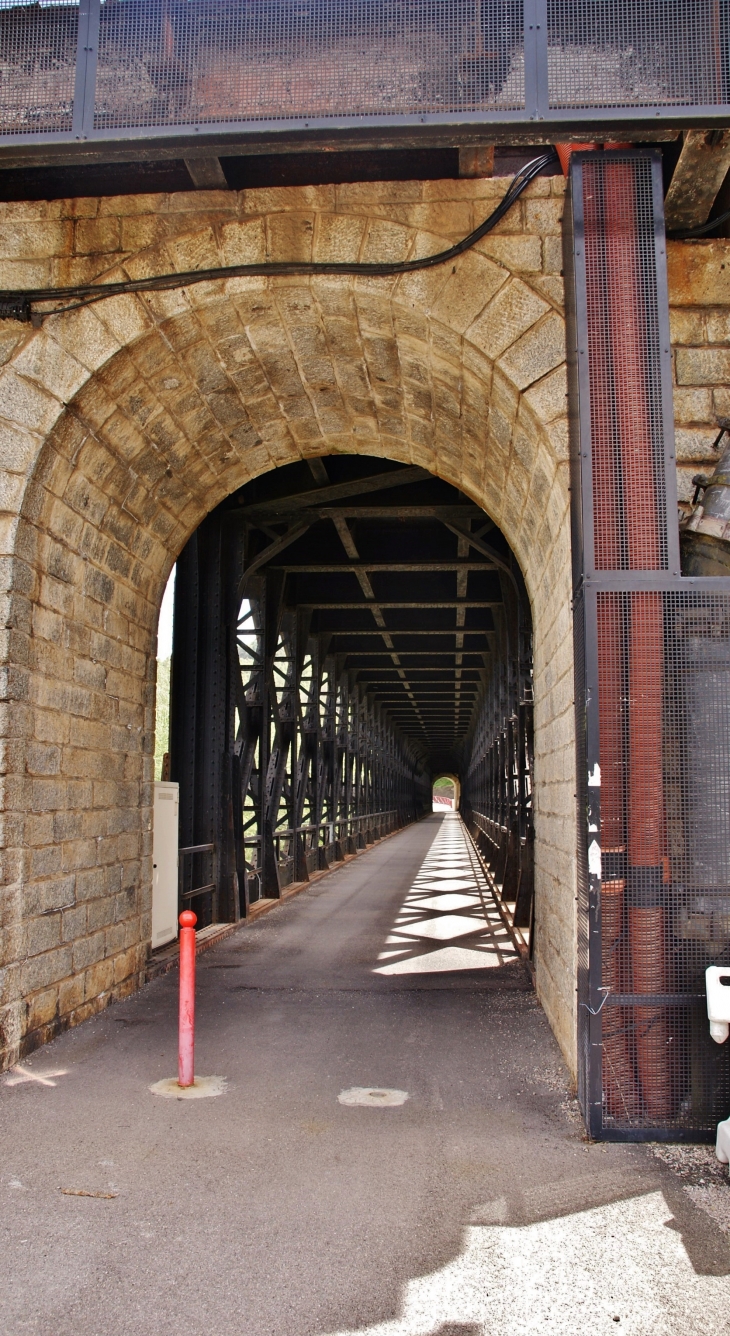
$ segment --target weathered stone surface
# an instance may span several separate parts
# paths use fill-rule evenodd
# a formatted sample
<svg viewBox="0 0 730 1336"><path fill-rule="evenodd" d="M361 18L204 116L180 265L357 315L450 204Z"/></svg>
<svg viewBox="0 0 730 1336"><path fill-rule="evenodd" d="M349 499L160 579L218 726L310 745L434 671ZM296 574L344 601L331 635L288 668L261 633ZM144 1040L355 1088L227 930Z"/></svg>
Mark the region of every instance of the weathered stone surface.
<svg viewBox="0 0 730 1336"><path fill-rule="evenodd" d="M541 178L498 232L448 269L400 280L333 278L215 282L172 293L114 299L36 331L14 326L0 332L0 442L7 429L8 480L0 494L8 564L0 594L27 608L22 636L6 645L10 697L3 725L6 748L5 985L0 1010L5 1059L85 1017L138 984L149 945L151 691L157 610L169 569L190 533L217 501L259 473L302 457L354 450L425 466L466 491L502 526L521 564L533 604L535 634L539 947L538 989L568 1059L575 1064L573 715L563 323L560 315L559 226L564 182ZM0 264L48 265L48 273L135 275L270 258L397 259L440 249L487 214L507 186L504 179L200 193L0 207Z"/></svg>

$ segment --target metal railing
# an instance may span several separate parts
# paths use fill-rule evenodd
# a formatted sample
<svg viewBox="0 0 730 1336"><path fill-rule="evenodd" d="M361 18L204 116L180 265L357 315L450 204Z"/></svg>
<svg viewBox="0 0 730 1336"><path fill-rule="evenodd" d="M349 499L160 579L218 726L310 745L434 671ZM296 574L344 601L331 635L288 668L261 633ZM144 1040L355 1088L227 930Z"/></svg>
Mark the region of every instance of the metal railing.
<svg viewBox="0 0 730 1336"><path fill-rule="evenodd" d="M172 0L83 0L79 3L20 3L0 8L0 147L48 143L89 144L171 138L203 143L213 138L279 135L288 128L301 132L399 125L427 135L434 125L502 126L643 120L679 122L729 118L730 0L437 0Z"/></svg>
<svg viewBox="0 0 730 1336"><path fill-rule="evenodd" d="M397 809L353 816L290 828L276 830L272 835L281 889L295 881L294 841L301 837L305 846L304 857L308 874L322 870L393 832L402 824ZM249 902L260 898L261 864L261 837L243 839L243 847L250 852L246 858L246 871L249 887Z"/></svg>
<svg viewBox="0 0 730 1336"><path fill-rule="evenodd" d="M212 842L178 848L178 862L179 892L181 901L188 901L206 895L214 896L217 889L215 846ZM202 854L206 856L207 871L202 873L203 877L208 874L209 880L199 885L194 885L196 869L195 859ZM198 860L198 870L200 865L200 860Z"/></svg>

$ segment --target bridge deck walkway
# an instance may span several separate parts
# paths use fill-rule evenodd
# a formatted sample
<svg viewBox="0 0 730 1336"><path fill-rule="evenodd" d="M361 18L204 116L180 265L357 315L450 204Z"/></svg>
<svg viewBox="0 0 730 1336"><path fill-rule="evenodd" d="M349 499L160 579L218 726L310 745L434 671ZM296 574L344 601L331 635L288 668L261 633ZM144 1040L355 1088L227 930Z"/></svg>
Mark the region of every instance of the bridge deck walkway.
<svg viewBox="0 0 730 1336"><path fill-rule="evenodd" d="M148 1086L176 1070L176 972L29 1057L0 1084L0 1248L3 1258L0 1329L4 1336L182 1336L489 1336L538 1331L562 1335L730 1332L730 1251L720 1222L730 1194L706 1147L683 1151L684 1179L644 1147L587 1144L556 1043L479 873L459 816L435 814L386 841L199 958L197 1067L228 1079L220 1098L190 1101L157 1099Z"/></svg>

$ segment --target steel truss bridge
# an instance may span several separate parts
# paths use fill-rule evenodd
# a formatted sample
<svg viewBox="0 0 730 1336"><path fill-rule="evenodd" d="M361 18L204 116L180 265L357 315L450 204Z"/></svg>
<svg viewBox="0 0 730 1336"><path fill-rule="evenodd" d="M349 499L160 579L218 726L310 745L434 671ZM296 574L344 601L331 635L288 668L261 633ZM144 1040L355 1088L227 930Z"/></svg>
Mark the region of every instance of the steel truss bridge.
<svg viewBox="0 0 730 1336"><path fill-rule="evenodd" d="M462 774L462 808L520 924L529 925L532 899L531 622L524 584L506 542L482 511L456 490L421 469L360 457L336 457L283 468L245 487L212 512L188 543L177 564L172 675L171 778L180 782L180 843L192 852L184 859L182 893L204 922L244 917L251 902L280 896L282 890L431 810L431 779L444 770Z"/></svg>
<svg viewBox="0 0 730 1336"><path fill-rule="evenodd" d="M726 124L730 116L729 67L730 6L727 0L489 0L179 0L82 0L78 3L19 3L3 0L0 10L0 157L8 163L124 157L167 156L175 149L238 153L302 144L466 144L485 139L535 143L550 135L567 138L599 126L604 139L612 129L646 138L648 127Z"/></svg>

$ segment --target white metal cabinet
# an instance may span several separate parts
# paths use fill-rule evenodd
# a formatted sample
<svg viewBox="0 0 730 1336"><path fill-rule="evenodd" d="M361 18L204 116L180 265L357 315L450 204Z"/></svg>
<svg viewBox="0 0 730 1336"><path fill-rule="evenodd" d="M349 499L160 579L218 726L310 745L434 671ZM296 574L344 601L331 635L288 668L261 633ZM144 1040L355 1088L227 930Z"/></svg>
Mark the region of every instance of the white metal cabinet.
<svg viewBox="0 0 730 1336"><path fill-rule="evenodd" d="M178 782L154 782L153 836L152 950L161 947L178 936L178 823L179 789Z"/></svg>

